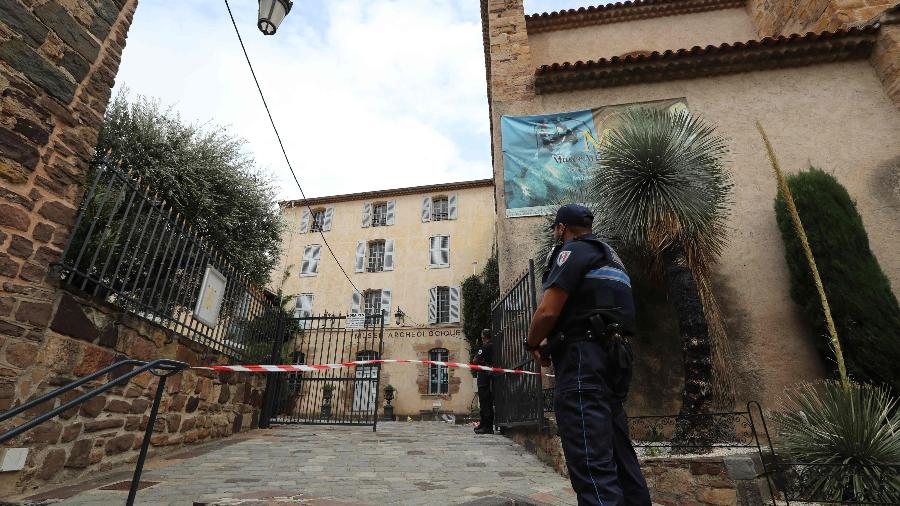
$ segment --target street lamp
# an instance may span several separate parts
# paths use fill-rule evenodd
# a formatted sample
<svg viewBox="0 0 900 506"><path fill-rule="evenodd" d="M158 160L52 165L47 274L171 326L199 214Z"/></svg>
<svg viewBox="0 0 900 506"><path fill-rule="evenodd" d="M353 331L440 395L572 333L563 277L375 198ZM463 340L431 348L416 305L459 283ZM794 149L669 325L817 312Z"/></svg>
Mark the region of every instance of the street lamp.
<svg viewBox="0 0 900 506"><path fill-rule="evenodd" d="M275 34L284 17L290 12L293 2L289 0L259 0L259 6L258 27L263 34L267 35L271 35Z"/></svg>
<svg viewBox="0 0 900 506"><path fill-rule="evenodd" d="M399 307L398 308L394 316L395 316L395 321L397 322L398 326L402 326L404 322L405 314Z"/></svg>

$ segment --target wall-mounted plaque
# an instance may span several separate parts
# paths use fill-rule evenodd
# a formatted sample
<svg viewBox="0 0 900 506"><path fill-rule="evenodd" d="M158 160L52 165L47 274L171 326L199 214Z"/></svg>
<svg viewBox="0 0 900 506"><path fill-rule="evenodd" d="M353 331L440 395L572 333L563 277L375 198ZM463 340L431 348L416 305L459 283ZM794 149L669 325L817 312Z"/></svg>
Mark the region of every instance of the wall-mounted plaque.
<svg viewBox="0 0 900 506"><path fill-rule="evenodd" d="M225 292L227 282L225 276L211 266L207 266L201 286L201 288L194 312L193 317L207 326L214 327L218 326L218 318Z"/></svg>

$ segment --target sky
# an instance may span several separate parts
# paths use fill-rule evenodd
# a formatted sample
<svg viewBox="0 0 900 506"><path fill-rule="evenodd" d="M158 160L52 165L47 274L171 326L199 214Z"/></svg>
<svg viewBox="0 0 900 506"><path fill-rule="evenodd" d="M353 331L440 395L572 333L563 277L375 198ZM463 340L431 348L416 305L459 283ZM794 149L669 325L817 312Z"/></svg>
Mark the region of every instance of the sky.
<svg viewBox="0 0 900 506"><path fill-rule="evenodd" d="M295 171L308 197L485 178L491 177L489 126L479 4L477 0L297 0L275 36L263 36L256 27L257 1L231 0L231 7ZM279 199L300 198L300 193L289 172L259 98L222 0L142 0L130 30L114 92L126 87L131 95L153 97L178 112L185 121L224 125L247 142L247 150L276 183ZM525 0L526 13L551 11L600 3L580 0Z"/></svg>

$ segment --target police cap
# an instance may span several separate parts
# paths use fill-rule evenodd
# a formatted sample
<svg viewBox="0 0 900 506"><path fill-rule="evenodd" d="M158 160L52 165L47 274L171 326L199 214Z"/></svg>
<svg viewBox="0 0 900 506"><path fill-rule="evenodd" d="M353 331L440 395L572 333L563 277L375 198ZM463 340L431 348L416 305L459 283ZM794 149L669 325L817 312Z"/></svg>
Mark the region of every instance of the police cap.
<svg viewBox="0 0 900 506"><path fill-rule="evenodd" d="M560 207L550 228L554 228L560 224L584 227L591 227L594 219L593 213L586 207L576 204L568 204Z"/></svg>

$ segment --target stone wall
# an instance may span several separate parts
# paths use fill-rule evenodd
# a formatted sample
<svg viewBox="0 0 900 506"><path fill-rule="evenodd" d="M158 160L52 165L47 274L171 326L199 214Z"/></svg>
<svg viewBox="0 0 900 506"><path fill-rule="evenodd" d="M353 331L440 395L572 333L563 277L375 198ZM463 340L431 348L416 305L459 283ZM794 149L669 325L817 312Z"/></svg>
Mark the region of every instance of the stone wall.
<svg viewBox="0 0 900 506"><path fill-rule="evenodd" d="M99 368L122 356L140 359L175 358L193 364L223 361L222 356L204 355L202 349L144 321L76 298L58 289L49 269L65 248L82 195L88 167L105 112L137 0L1 0L0 5L0 411ZM23 435L6 446L30 448L26 466L20 473L0 473L0 498L47 483L83 476L134 459L155 383L150 374L142 374L121 387ZM263 378L236 377L191 371L171 377L152 444L157 449L226 435L256 425Z"/></svg>
<svg viewBox="0 0 900 506"><path fill-rule="evenodd" d="M896 3L896 0L748 0L747 8L761 37L799 33L804 34L808 32L832 31L871 20Z"/></svg>
<svg viewBox="0 0 900 506"><path fill-rule="evenodd" d="M669 506L737 505L754 506L765 504L769 495L765 482L761 477L761 464L758 457L752 454L709 457L701 456L666 457L649 457L641 459L641 468L649 487L654 504ZM568 477L565 460L555 422L551 415L547 429L543 433L529 428L510 429L507 434L512 440L523 446L562 475Z"/></svg>
<svg viewBox="0 0 900 506"><path fill-rule="evenodd" d="M98 304L61 292L49 327L40 343L14 342L6 345L5 361L18 368L17 381L2 384L0 410L105 367L126 357L141 360L172 358L195 366L227 362L222 356L138 317L123 314L115 308ZM9 442L6 446L30 448L26 468L14 476L6 476L0 484L7 493L17 493L111 469L135 461L149 417L150 406L158 384L157 378L149 373L143 373L53 420L49 421ZM265 381L263 376L188 370L168 378L151 441L151 455L162 450L221 437L258 426ZM61 396L63 403L101 383L97 381ZM0 431L47 410L36 408L19 419L0 426ZM120 370L100 379L104 382L128 371Z"/></svg>
<svg viewBox="0 0 900 506"><path fill-rule="evenodd" d="M879 37L871 57L872 64L879 76L886 93L897 107L900 108L900 5L883 15L880 21L883 25L879 33Z"/></svg>

